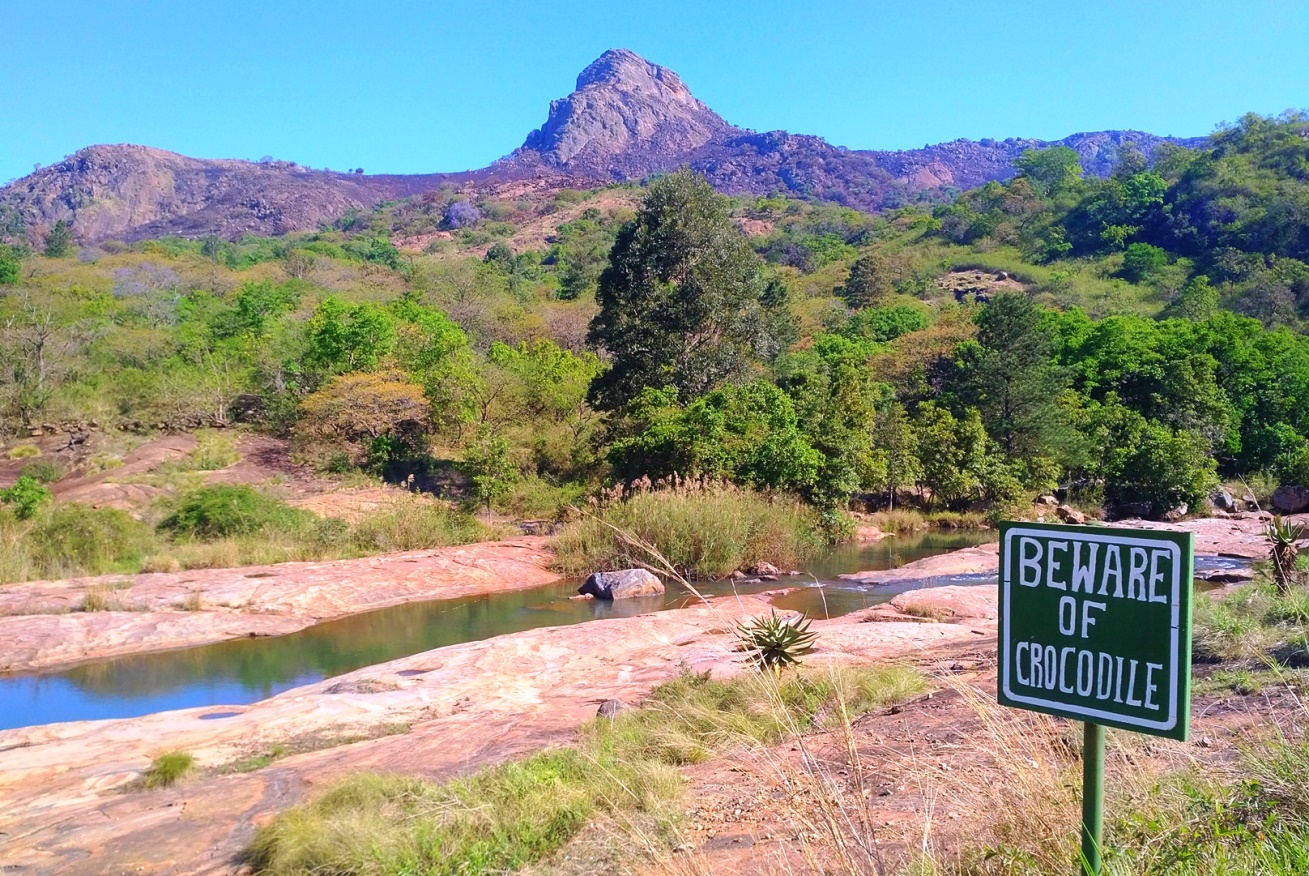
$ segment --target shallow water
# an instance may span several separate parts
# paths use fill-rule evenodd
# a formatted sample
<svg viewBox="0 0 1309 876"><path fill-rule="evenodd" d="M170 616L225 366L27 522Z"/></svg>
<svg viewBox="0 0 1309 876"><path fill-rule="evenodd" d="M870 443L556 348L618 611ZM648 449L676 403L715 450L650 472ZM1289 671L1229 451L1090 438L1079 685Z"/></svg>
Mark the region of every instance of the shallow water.
<svg viewBox="0 0 1309 876"><path fill-rule="evenodd" d="M567 580L537 588L457 599L411 603L329 621L286 636L234 640L179 650L100 660L53 673L0 677L0 729L66 721L131 717L179 708L245 705L302 685L424 651L535 628L568 625L600 618L623 617L685 605L691 598L674 586L662 597L610 603L571 599L579 582ZM881 570L988 540L989 532L937 533L833 549L807 565L803 575L754 584L705 583L698 588L708 596L794 588L798 591L776 600L781 607L802 610L815 617L836 616L888 600L896 591L837 581L836 575L865 570Z"/></svg>

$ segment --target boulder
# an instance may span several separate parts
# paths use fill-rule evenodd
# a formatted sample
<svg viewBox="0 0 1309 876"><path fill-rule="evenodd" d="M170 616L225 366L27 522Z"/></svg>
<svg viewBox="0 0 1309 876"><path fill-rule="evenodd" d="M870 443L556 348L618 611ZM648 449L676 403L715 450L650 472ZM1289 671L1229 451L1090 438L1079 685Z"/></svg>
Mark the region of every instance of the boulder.
<svg viewBox="0 0 1309 876"><path fill-rule="evenodd" d="M1309 488L1301 486L1279 486L1274 492L1271 498L1271 503L1275 510L1283 514L1295 514L1309 509Z"/></svg>
<svg viewBox="0 0 1309 876"><path fill-rule="evenodd" d="M751 571L754 574L761 577L766 576L778 576L780 573L777 567L767 562L760 562L755 565Z"/></svg>
<svg viewBox="0 0 1309 876"><path fill-rule="evenodd" d="M1086 524L1086 515L1066 504L1057 506L1056 512L1058 516L1063 522L1073 524Z"/></svg>
<svg viewBox="0 0 1309 876"><path fill-rule="evenodd" d="M1175 523L1180 521L1185 518L1189 511L1189 507L1185 502L1164 513L1161 518L1165 521Z"/></svg>
<svg viewBox="0 0 1309 876"><path fill-rule="evenodd" d="M1239 509L1235 499L1226 489L1219 487L1209 494L1209 499L1215 509L1228 513L1233 513Z"/></svg>
<svg viewBox="0 0 1309 876"><path fill-rule="evenodd" d="M1042 495L1035 500L1034 505L1041 507L1047 507L1054 508L1058 506L1058 500L1053 495Z"/></svg>
<svg viewBox="0 0 1309 876"><path fill-rule="evenodd" d="M622 570L592 573L578 590L579 594L588 595L601 600L611 600L661 594L665 592L664 584L650 571L643 569L628 569Z"/></svg>
<svg viewBox="0 0 1309 876"><path fill-rule="evenodd" d="M1258 502L1254 494L1248 492L1242 495L1241 501L1247 511L1254 511L1258 510Z"/></svg>

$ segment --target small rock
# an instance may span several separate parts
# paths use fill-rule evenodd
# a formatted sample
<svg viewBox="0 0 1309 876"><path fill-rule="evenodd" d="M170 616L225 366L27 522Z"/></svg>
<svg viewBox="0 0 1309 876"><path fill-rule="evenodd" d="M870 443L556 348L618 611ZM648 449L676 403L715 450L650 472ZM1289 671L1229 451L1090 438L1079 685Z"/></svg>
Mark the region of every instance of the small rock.
<svg viewBox="0 0 1309 876"><path fill-rule="evenodd" d="M1196 579L1215 584L1232 584L1248 582L1254 580L1254 573L1252 569L1246 568L1230 568L1199 571L1195 574Z"/></svg>
<svg viewBox="0 0 1309 876"><path fill-rule="evenodd" d="M770 574L762 574L758 576L760 581L767 581L774 582L779 580L778 575Z"/></svg>
<svg viewBox="0 0 1309 876"><path fill-rule="evenodd" d="M1257 510L1258 506L1257 498L1251 493L1248 492L1242 495L1241 501L1247 511L1252 511Z"/></svg>
<svg viewBox="0 0 1309 876"><path fill-rule="evenodd" d="M1048 507L1055 507L1059 504L1055 496L1049 495L1042 495L1035 500L1034 505Z"/></svg>
<svg viewBox="0 0 1309 876"><path fill-rule="evenodd" d="M1057 506L1056 512L1059 518L1066 523L1075 524L1085 524L1086 520L1086 515L1066 504Z"/></svg>
<svg viewBox="0 0 1309 876"><path fill-rule="evenodd" d="M1296 485L1285 485L1277 487L1271 498L1271 503L1278 512L1285 514L1295 514L1309 509L1309 488Z"/></svg>
<svg viewBox="0 0 1309 876"><path fill-rule="evenodd" d="M740 581L746 578L746 574L740 570L734 570L727 576L729 580L736 581Z"/></svg>
<svg viewBox="0 0 1309 876"><path fill-rule="evenodd" d="M776 576L780 574L778 568L770 563L764 562L760 562L753 567L752 572L756 575L762 577L771 575Z"/></svg>
<svg viewBox="0 0 1309 876"><path fill-rule="evenodd" d="M597 717L608 718L612 719L622 712L630 710L631 706L619 700L611 699L604 702L600 705L597 711Z"/></svg>
<svg viewBox="0 0 1309 876"><path fill-rule="evenodd" d="M662 594L665 592L664 584L650 571L643 569L628 569L593 573L578 590L578 594L589 595L602 600L610 600Z"/></svg>
<svg viewBox="0 0 1309 876"><path fill-rule="evenodd" d="M1176 523L1185 518L1189 511L1187 503L1183 503L1164 513L1162 517L1164 521Z"/></svg>

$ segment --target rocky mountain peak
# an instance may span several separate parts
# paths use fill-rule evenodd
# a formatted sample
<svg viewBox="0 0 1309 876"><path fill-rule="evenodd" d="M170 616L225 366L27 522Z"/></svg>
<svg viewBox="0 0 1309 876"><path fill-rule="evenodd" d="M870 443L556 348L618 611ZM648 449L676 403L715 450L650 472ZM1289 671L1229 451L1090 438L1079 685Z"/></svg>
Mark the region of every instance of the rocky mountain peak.
<svg viewBox="0 0 1309 876"><path fill-rule="evenodd" d="M576 90L569 96L552 102L546 124L529 135L520 152L536 153L546 164L622 178L646 174L734 129L694 96L676 73L625 49L610 49L585 68L578 77Z"/></svg>

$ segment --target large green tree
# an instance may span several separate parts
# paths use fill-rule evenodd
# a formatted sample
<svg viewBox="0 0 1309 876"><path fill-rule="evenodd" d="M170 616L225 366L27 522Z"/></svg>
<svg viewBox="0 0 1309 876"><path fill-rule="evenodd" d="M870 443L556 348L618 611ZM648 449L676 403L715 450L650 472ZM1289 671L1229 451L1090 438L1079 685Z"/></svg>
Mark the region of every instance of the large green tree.
<svg viewBox="0 0 1309 876"><path fill-rule="evenodd" d="M977 408L989 435L999 443L1008 456L1030 460L1042 456L1061 456L1069 453L1073 436L1058 404L1065 380L1052 362L1053 342L1050 331L1042 324L1041 310L1024 294L1004 293L983 308L977 317L978 331L977 341L962 345L956 365L958 372L957 394L965 405Z"/></svg>
<svg viewBox="0 0 1309 876"><path fill-rule="evenodd" d="M612 356L612 366L591 384L591 403L607 411L621 408L647 388L673 386L685 402L745 375L752 361L777 350L771 334L760 261L729 215L726 199L716 194L705 179L686 168L653 182L636 217L621 228L598 286L597 300L601 308L589 326L588 342Z"/></svg>

